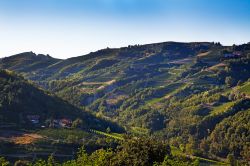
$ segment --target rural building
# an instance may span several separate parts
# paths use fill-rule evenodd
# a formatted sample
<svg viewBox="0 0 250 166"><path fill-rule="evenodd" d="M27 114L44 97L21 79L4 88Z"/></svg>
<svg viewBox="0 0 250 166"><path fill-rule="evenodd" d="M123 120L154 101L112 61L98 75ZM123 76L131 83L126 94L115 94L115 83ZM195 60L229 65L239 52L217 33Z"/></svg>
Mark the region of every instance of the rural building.
<svg viewBox="0 0 250 166"><path fill-rule="evenodd" d="M241 57L242 53L239 51L235 51L232 53L225 53L224 56L226 58L237 58Z"/></svg>
<svg viewBox="0 0 250 166"><path fill-rule="evenodd" d="M65 119L61 119L59 123L60 127L71 127L72 123L72 120L64 118Z"/></svg>
<svg viewBox="0 0 250 166"><path fill-rule="evenodd" d="M39 122L40 116L38 115L28 115L26 116L29 121L34 124L38 124Z"/></svg>

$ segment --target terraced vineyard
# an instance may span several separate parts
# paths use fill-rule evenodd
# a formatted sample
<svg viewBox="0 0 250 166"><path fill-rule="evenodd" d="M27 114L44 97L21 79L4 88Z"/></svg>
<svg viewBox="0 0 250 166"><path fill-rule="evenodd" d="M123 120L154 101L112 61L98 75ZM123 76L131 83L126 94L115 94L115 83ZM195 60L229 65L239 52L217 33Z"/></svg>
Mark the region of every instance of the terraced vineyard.
<svg viewBox="0 0 250 166"><path fill-rule="evenodd" d="M168 142L176 147L181 146L186 155L224 160L233 155L234 159L243 163L249 159L249 127L247 119L241 119L240 114L248 118L248 114L250 106L250 88L249 84L250 72L250 44L230 46L223 46L219 43L200 42L188 43L165 42L145 45L138 45L120 48L109 48L90 53L86 55L63 60L44 55L37 55L31 52L23 53L14 56L1 59L0 68L5 70L0 76L7 77L9 70L14 71L18 74L9 74L8 78L0 79L1 85L5 87L0 95L0 109L7 113L0 112L0 120L13 123L23 127L29 126L27 116L31 114L37 114L42 118L35 130L42 126L49 128L59 125L53 120L65 119L73 123L66 127L71 130L80 128L86 131L90 130L97 139L98 145L92 146L115 146L115 142L109 143L101 139L109 138L120 141L124 139L123 135L127 134L131 137L154 137L160 140ZM72 131L70 136L58 142L84 142ZM8 110L14 111L16 116L8 116ZM35 99L27 103L26 98ZM15 113L14 105L20 111ZM22 86L31 87L28 91L24 88ZM59 108L59 103L63 103L64 106ZM244 125L239 120L246 121ZM228 53L235 56L227 56ZM49 104L44 106L43 102ZM223 126L226 122L227 126ZM219 133L224 133L224 136Z"/></svg>

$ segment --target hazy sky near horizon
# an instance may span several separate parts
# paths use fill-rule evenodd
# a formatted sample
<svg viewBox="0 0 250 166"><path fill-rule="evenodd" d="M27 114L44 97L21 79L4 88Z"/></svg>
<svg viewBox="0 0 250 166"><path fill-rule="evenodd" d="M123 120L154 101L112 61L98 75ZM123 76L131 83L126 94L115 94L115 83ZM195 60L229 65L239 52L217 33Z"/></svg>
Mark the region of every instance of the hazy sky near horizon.
<svg viewBox="0 0 250 166"><path fill-rule="evenodd" d="M118 47L136 44L143 44L168 41L179 41L183 42L202 41L220 41L223 45L228 45L246 43L250 41L250 0L0 0L0 57L8 56L22 52L31 51L38 53L49 54L54 57L61 58L65 58L83 55L96 50L108 47Z"/></svg>

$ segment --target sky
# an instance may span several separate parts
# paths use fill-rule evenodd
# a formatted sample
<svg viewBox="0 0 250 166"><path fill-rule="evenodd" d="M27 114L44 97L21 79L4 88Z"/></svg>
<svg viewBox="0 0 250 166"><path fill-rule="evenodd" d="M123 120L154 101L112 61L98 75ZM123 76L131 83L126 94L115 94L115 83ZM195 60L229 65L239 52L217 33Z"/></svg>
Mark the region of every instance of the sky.
<svg viewBox="0 0 250 166"><path fill-rule="evenodd" d="M202 41L209 41L220 42L225 45L240 44L250 42L250 0L0 0L0 57L4 57L23 52L32 51L36 53L48 54L54 57L63 59L87 54L87 53L108 47L114 48L137 44L144 44L171 41L187 42Z"/></svg>

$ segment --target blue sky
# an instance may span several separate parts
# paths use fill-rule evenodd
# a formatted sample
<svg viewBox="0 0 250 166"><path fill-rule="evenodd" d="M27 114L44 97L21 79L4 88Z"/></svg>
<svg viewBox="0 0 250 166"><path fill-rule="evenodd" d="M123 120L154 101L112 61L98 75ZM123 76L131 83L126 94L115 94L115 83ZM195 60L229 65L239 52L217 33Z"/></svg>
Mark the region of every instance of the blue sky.
<svg viewBox="0 0 250 166"><path fill-rule="evenodd" d="M219 41L225 45L238 44L245 43L250 41L250 0L0 0L0 57L3 57L26 51L33 51L37 53L49 54L54 57L65 58L87 54L89 52L108 47L118 47L136 44L143 44L167 41L180 41L184 42L201 41Z"/></svg>

